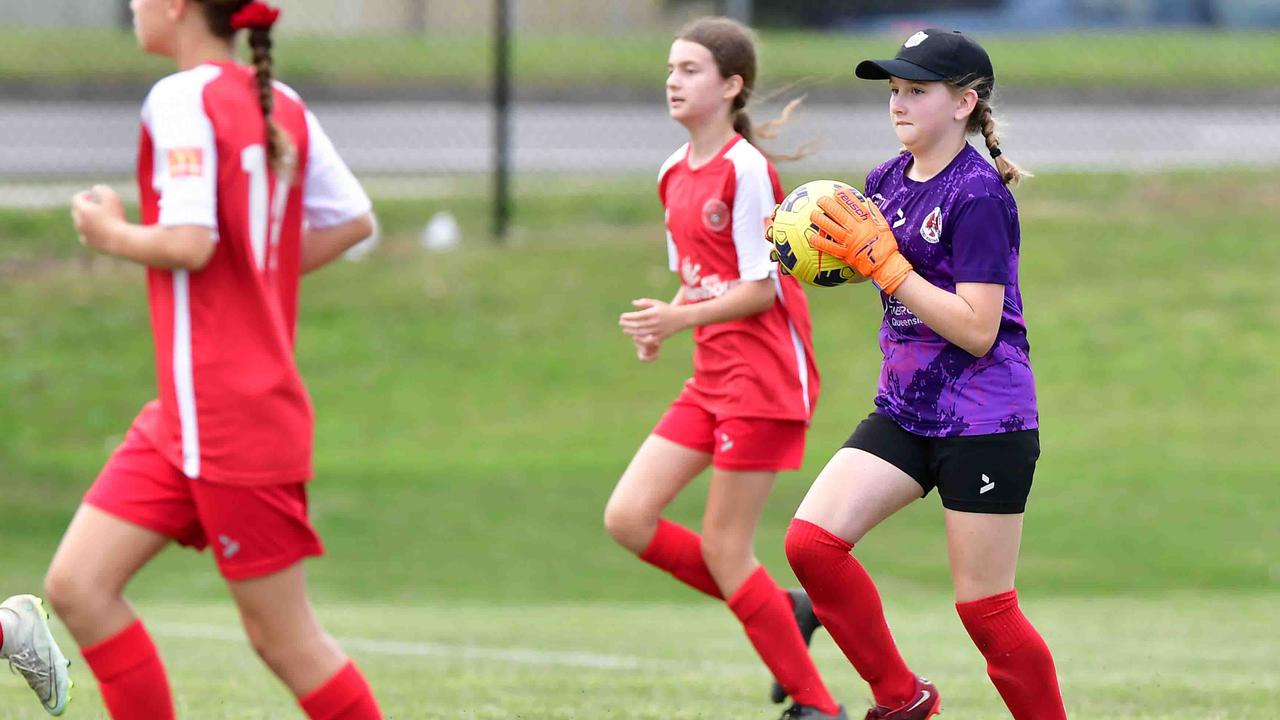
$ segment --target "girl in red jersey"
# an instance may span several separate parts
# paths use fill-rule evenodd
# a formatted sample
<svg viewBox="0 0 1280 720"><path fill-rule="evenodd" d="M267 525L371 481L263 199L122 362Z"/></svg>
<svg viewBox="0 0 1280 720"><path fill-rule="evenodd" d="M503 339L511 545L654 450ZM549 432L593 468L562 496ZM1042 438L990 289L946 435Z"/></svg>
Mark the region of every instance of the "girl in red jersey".
<svg viewBox="0 0 1280 720"><path fill-rule="evenodd" d="M938 688L910 671L892 640L876 585L850 551L872 528L936 487L943 506L956 612L987 663L988 674L1015 720L1066 720L1051 651L1020 609L1014 581L1026 505L1039 452L1038 409L1019 283L1020 229L1017 205L1007 186L1016 184L1025 174L1003 154L991 106L996 77L988 55L978 43L956 31L929 28L909 36L893 60L864 60L854 71L860 78L887 80L891 121L904 150L868 174L865 197L844 190L820 199L811 219L823 232L809 241L814 247L844 259L879 286L884 312L879 341L884 358L874 412L860 423L817 478L797 511L786 538L787 556L829 632L875 695L867 720L925 720L940 711ZM968 134L980 134L995 167L965 140Z"/></svg>
<svg viewBox="0 0 1280 720"><path fill-rule="evenodd" d="M619 322L644 363L655 360L664 339L691 328L696 345L693 377L635 455L612 494L605 511L605 527L620 544L694 588L726 602L780 685L773 698L779 703L789 694L795 702L785 717L819 720L847 717L825 687L807 651L800 624L811 635L813 623L806 596L782 591L754 557L754 531L778 471L801 466L806 429L818 394L818 372L813 359L806 299L793 277L778 277L763 235L766 219L783 196L775 168L752 143L752 124L744 111L756 76L754 41L748 28L725 18L708 18L694 22L679 33L670 48L666 89L671 117L688 129L690 140L667 159L658 176L659 195L665 209L670 269L681 276L681 285L671 303L639 298ZM701 536L661 517L663 511L681 490L709 465L713 470Z"/></svg>
<svg viewBox="0 0 1280 720"><path fill-rule="evenodd" d="M198 548L213 545L216 562L240 610L249 641L268 666L298 698L309 718L371 720L382 717L365 678L318 623L307 596L301 559L322 554L321 542L308 519L305 483L311 476L312 409L293 357L299 276L326 264L374 230L370 202L310 112L291 89L273 82L270 29L279 11L249 0L131 0L135 31L143 51L173 58L179 71L155 84L144 103L138 173L143 224L129 224L117 194L103 185L72 198L72 216L82 242L91 249L146 265L160 398L147 404L86 495L53 560L46 581L47 596L81 648L113 719L162 720L175 717L167 678L154 644L122 593L129 579L171 541ZM240 29L247 29L254 67L235 63L232 39Z"/></svg>

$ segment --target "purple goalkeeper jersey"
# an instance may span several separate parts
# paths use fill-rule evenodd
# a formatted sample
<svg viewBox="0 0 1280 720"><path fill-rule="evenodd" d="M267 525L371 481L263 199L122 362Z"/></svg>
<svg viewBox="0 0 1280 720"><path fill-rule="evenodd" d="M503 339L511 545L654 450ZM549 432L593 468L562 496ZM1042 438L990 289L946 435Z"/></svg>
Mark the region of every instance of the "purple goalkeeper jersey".
<svg viewBox="0 0 1280 720"><path fill-rule="evenodd" d="M913 156L905 152L872 171L867 177L866 194L879 206L892 228L902 253L924 279L952 293L959 282L995 283L1005 286L1004 302L997 339L984 357L976 357L935 333L897 299L881 293L885 313L879 337L884 358L875 405L879 411L912 433L927 436L954 436L1002 433L1038 427L1038 411L1018 277L1020 238L1017 205L994 168L968 143L943 171L924 183L904 177Z"/></svg>

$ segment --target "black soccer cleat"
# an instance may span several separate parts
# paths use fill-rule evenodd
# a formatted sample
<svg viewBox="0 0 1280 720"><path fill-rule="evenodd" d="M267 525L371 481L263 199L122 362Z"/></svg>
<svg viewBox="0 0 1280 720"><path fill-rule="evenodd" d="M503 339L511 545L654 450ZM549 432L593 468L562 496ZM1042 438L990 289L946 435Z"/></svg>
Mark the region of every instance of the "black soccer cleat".
<svg viewBox="0 0 1280 720"><path fill-rule="evenodd" d="M789 708L780 716L780 720L848 720L848 717L843 706L839 706L838 710L836 714L830 714L826 713L814 706L795 704Z"/></svg>
<svg viewBox="0 0 1280 720"><path fill-rule="evenodd" d="M810 645L813 634L821 623L814 612L812 603L806 592L801 589L786 589L791 601L796 622L806 647ZM784 702L788 696L788 692L774 679L770 696L771 701L776 704Z"/></svg>

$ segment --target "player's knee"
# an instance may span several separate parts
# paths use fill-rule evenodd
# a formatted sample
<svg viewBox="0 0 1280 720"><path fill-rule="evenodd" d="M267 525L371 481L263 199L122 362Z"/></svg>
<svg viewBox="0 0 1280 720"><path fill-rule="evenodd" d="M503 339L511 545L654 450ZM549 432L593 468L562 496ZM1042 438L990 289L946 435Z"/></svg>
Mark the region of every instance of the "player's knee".
<svg viewBox="0 0 1280 720"><path fill-rule="evenodd" d="M319 627L301 632L295 626L286 631L244 616L243 625L251 647L272 672L281 678L294 673L307 673L313 664L332 664L328 657L337 651L337 643Z"/></svg>
<svg viewBox="0 0 1280 720"><path fill-rule="evenodd" d="M657 526L657 519L649 517L647 513L621 503L612 501L605 507L604 518L604 525L608 533L620 544L637 553L643 551Z"/></svg>
<svg viewBox="0 0 1280 720"><path fill-rule="evenodd" d="M89 573L75 572L68 568L55 566L50 568L44 580L44 599L48 601L58 615L64 618L70 615L78 615L92 612L93 608L109 600L109 594Z"/></svg>
<svg viewBox="0 0 1280 720"><path fill-rule="evenodd" d="M784 550L789 563L794 573L802 583L829 561L829 552L825 545L815 541L812 530L814 526L799 520L793 520L788 528L784 543Z"/></svg>
<svg viewBox="0 0 1280 720"><path fill-rule="evenodd" d="M702 535L701 550L704 561L708 567L729 570L738 565L751 563L754 556L753 540L751 535L704 525Z"/></svg>
<svg viewBox="0 0 1280 720"><path fill-rule="evenodd" d="M247 638L251 647L268 666L274 669L286 664L292 652L292 646L300 639L281 633L275 632L269 623L250 612L242 611L242 624Z"/></svg>

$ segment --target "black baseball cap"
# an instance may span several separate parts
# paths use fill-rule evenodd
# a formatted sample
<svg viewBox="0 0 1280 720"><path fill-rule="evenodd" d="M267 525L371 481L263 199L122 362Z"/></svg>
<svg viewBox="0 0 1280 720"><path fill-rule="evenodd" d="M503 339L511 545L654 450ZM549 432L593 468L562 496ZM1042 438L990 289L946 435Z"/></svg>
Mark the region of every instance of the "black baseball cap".
<svg viewBox="0 0 1280 720"><path fill-rule="evenodd" d="M986 77L990 80L985 90L989 93L994 84L994 72L988 53L975 41L956 30L926 28L915 33L904 42L893 60L865 60L856 65L855 76L864 79L880 80L896 77L907 80L968 82Z"/></svg>

